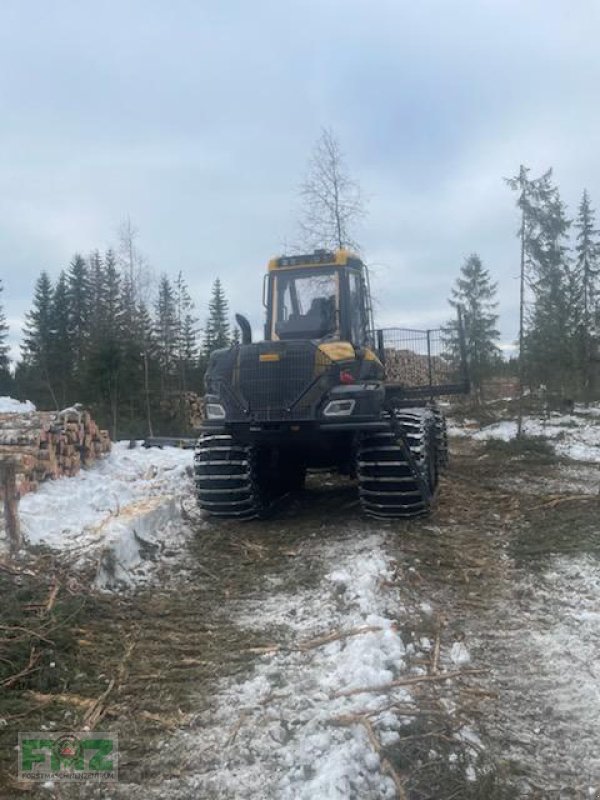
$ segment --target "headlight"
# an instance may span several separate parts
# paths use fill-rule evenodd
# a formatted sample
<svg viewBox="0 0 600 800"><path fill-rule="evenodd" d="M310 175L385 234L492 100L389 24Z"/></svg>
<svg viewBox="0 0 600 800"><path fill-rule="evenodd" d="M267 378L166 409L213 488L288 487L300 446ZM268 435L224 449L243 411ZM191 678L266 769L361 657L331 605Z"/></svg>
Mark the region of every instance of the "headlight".
<svg viewBox="0 0 600 800"><path fill-rule="evenodd" d="M349 399L347 400L334 400L329 402L326 406L323 412L324 416L348 416L352 414L355 406L355 399Z"/></svg>
<svg viewBox="0 0 600 800"><path fill-rule="evenodd" d="M227 416L224 408L221 404L217 403L208 403L206 406L206 413L207 419L223 419Z"/></svg>

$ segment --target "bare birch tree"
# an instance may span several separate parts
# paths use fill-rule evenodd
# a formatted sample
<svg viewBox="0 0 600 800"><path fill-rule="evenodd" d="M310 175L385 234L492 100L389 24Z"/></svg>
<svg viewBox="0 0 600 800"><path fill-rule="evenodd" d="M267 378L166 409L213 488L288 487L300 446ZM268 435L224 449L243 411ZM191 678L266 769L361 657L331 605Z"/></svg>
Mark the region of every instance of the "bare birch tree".
<svg viewBox="0 0 600 800"><path fill-rule="evenodd" d="M300 247L311 250L319 248L330 249L347 248L359 251L360 247L355 237L357 225L365 214L365 203L359 184L351 177L340 145L332 130L323 128L310 159L306 177L300 189L301 211L299 224L300 236Z"/></svg>
<svg viewBox="0 0 600 800"><path fill-rule="evenodd" d="M149 304L154 281L152 271L144 254L138 248L137 243L139 232L129 216L119 226L118 236L119 240L118 247L118 261L124 278L131 288L131 301L135 307L141 303Z"/></svg>

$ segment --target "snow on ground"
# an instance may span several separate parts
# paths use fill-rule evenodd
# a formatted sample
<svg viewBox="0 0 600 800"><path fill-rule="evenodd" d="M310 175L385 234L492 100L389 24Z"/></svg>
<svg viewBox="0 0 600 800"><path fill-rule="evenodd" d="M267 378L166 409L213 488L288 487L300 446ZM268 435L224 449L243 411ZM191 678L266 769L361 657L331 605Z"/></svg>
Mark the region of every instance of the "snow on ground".
<svg viewBox="0 0 600 800"><path fill-rule="evenodd" d="M523 424L523 433L530 437L542 437L550 441L558 455L577 461L585 462L600 463L600 426L598 418L600 409L593 407L584 410L585 414L579 409L574 415L552 415L546 419L539 419L532 417L525 417ZM481 428L475 422L467 421L462 425L452 423L449 427L449 434L456 436L470 437L477 441L486 441L492 439L507 441L515 438L517 434L517 422L513 420L504 420Z"/></svg>
<svg viewBox="0 0 600 800"><path fill-rule="evenodd" d="M484 615L480 621L482 630L473 632L481 658L493 660L496 686L503 700L498 712L499 740L502 744L502 756L533 771L534 783L542 784L550 797L600 796L600 691L600 565L594 556L555 557L540 571L518 570L504 591L497 594L493 615ZM520 624L494 625L492 619L514 618L516 607ZM578 787L582 794L561 793Z"/></svg>
<svg viewBox="0 0 600 800"><path fill-rule="evenodd" d="M533 474L513 476L503 476L499 478L499 484L505 489L531 495L598 495L600 490L600 463L589 462L572 466L561 465L557 468L548 468L541 474Z"/></svg>
<svg viewBox="0 0 600 800"><path fill-rule="evenodd" d="M302 652L278 652L261 657L251 678L240 684L223 683L216 696L216 708L199 721L202 730L182 734L181 746L198 752L198 763L211 766L210 771L192 778L193 788L241 798L273 797L294 800L321 798L391 798L395 796L393 781L381 772L379 760L362 725L335 725L335 718L361 710L380 711L373 721L379 735L388 742L396 738L402 722L393 714L384 710L391 698L382 692L335 698L335 692L390 683L404 668L405 648L393 620L401 609L395 605L394 591L382 587L392 576L376 536L331 560L338 565L315 591L278 595L277 602L253 600L240 616L241 623L263 631L266 623L287 624L298 642L298 630L309 636L341 629L374 628L363 633ZM400 702L411 699L405 689L399 688L394 697ZM241 719L234 747L225 747Z"/></svg>
<svg viewBox="0 0 600 800"><path fill-rule="evenodd" d="M412 701L407 687L388 685L407 671L406 658L414 652L414 644L404 644L396 624L407 617L380 534L352 531L350 539L321 544L324 561L331 567L317 587L240 602L226 613L233 613L240 626L268 633L270 625L278 628L278 639L289 643L287 648L276 648L258 658L249 677L223 680L216 688L211 709L201 714L189 730L181 731L170 745L178 752L189 752L193 775L161 785L161 797L213 796L254 800L270 798L281 800L344 800L354 797L366 800L383 800L397 797L395 787L371 741L366 726L351 716L369 713L375 736L383 747L396 742L404 725L411 721L391 706ZM317 645L315 638L341 634ZM467 663L466 648L456 663ZM424 668L416 667L413 674L422 674ZM370 691L351 693L367 686Z"/></svg>
<svg viewBox="0 0 600 800"><path fill-rule="evenodd" d="M24 536L33 545L42 544L63 552L79 567L94 563L98 565L96 583L98 588L117 588L148 580L158 558L172 558L181 547L187 531L181 517L181 502L193 493L190 474L192 458L191 451L177 448L153 449L135 448L130 450L127 443L117 443L109 456L71 478L62 478L44 483L37 492L26 495L20 502L20 514Z"/></svg>
<svg viewBox="0 0 600 800"><path fill-rule="evenodd" d="M20 401L7 396L0 396L0 413L25 413L32 412L36 410L35 406L29 401Z"/></svg>

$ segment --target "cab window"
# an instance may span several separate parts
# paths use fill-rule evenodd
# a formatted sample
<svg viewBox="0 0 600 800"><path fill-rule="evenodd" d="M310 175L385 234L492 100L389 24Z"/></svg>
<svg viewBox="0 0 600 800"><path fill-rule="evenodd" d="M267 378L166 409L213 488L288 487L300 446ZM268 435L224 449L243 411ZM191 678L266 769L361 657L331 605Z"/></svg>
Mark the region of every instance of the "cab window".
<svg viewBox="0 0 600 800"><path fill-rule="evenodd" d="M339 328L338 297L338 278L337 271L317 272L292 273L278 273L276 280L276 310L275 333L279 339L309 338L318 339L334 335Z"/></svg>
<svg viewBox="0 0 600 800"><path fill-rule="evenodd" d="M360 273L352 271L348 273L349 283L349 315L352 344L361 345L365 343L366 337L365 312L363 300L362 281Z"/></svg>

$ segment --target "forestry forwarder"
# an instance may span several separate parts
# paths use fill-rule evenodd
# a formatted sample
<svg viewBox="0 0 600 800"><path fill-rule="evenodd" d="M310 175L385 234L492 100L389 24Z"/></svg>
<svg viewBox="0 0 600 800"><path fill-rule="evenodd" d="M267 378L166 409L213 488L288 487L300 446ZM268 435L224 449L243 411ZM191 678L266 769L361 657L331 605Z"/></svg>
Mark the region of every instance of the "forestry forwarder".
<svg viewBox="0 0 600 800"><path fill-rule="evenodd" d="M275 499L289 491L301 489L308 469L327 468L357 479L361 506L366 515L382 518L411 517L429 512L440 472L447 461L446 423L433 397L468 391L463 346L458 375L451 373L450 361L432 353L432 347L440 342L439 331L374 330L368 272L361 259L346 250L272 259L263 286L263 303L266 309L265 341L252 344L250 324L238 314L243 343L212 353L206 374L205 419L195 453L195 481L199 506L212 515L246 520L261 516ZM443 380L434 381L441 371Z"/></svg>

